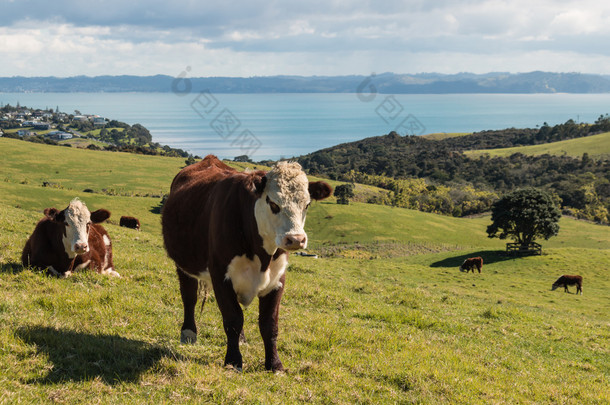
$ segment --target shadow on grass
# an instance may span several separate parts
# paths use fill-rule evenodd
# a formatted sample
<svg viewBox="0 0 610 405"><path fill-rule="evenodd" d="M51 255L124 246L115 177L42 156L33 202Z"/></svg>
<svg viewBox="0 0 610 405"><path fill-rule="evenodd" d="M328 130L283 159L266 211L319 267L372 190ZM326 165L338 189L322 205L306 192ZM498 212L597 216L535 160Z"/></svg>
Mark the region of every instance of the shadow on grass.
<svg viewBox="0 0 610 405"><path fill-rule="evenodd" d="M25 270L25 268L21 263L13 262L6 262L8 263L4 263L0 264L0 273L5 274L16 274L20 273Z"/></svg>
<svg viewBox="0 0 610 405"><path fill-rule="evenodd" d="M157 206L151 207L151 209L149 211L154 214L161 214L162 210L168 196L166 195L164 195L161 199Z"/></svg>
<svg viewBox="0 0 610 405"><path fill-rule="evenodd" d="M50 384L69 381L86 381L98 377L108 384L116 384L122 382L136 382L141 374L156 366L159 361L164 358L177 359L178 355L168 349L152 344L136 340L128 339L115 335L97 335L50 327L36 326L18 328L15 334L27 344L35 346L39 354L44 354L52 364L46 376L33 379L27 383Z"/></svg>
<svg viewBox="0 0 610 405"><path fill-rule="evenodd" d="M471 252L448 258L432 263L429 267L460 267L467 258L480 257L483 259L483 267L486 264L491 264L515 259L515 256L508 255L505 251L499 250L489 250L485 251L481 251Z"/></svg>
<svg viewBox="0 0 610 405"><path fill-rule="evenodd" d="M161 214L162 210L163 204L158 204L157 206L151 207L152 208L148 211L154 214Z"/></svg>

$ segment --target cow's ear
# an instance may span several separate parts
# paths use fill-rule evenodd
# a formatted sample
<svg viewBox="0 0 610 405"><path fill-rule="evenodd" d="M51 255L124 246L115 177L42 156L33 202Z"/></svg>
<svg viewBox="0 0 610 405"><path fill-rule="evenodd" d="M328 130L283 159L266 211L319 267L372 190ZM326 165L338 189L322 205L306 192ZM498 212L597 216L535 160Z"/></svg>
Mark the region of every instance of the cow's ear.
<svg viewBox="0 0 610 405"><path fill-rule="evenodd" d="M61 222L64 223L65 221L65 210L64 210L57 212L57 210L55 210L56 214L52 217L53 220L57 222Z"/></svg>
<svg viewBox="0 0 610 405"><path fill-rule="evenodd" d="M51 219L55 219L59 212L56 208L46 208L43 212L45 213L43 214Z"/></svg>
<svg viewBox="0 0 610 405"><path fill-rule="evenodd" d="M111 213L107 210L103 209L98 210L91 213L91 222L96 223L100 223L104 221L110 217Z"/></svg>
<svg viewBox="0 0 610 405"><path fill-rule="evenodd" d="M263 176L256 176L253 178L253 182L255 190L255 192L258 196L262 195L263 192L265 188L267 182L267 178L264 174Z"/></svg>
<svg viewBox="0 0 610 405"><path fill-rule="evenodd" d="M308 187L309 193L311 198L317 200L321 200L326 198L330 196L332 192L332 187L328 183L321 181L315 182L310 182Z"/></svg>

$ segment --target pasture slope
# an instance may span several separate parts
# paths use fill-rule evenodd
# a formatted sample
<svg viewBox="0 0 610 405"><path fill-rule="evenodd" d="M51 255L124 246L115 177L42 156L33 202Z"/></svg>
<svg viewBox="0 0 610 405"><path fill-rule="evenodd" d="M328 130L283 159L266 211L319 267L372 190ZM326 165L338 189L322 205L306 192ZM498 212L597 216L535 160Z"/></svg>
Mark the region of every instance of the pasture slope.
<svg viewBox="0 0 610 405"><path fill-rule="evenodd" d="M307 225L312 251L323 255L318 260L292 255L280 317L279 354L289 372L278 375L265 372L262 342L256 324L258 310L255 303L245 311L244 371L240 373L222 368L226 343L219 312L212 297L198 316L199 342L191 346L178 344L182 311L175 270L165 254L160 233L159 194L165 192L184 160L72 149L0 139L0 293L0 403L166 404L183 403L338 403L512 404L521 403L593 404L610 403L610 228L562 218L559 236L543 243L543 256L514 259L502 255L503 242L484 235L490 217L459 219L407 210L356 203L345 207L329 202L312 204ZM68 279L54 279L18 263L22 246L46 206L62 208L77 195L92 208L107 208L114 214L106 228L113 239L116 270L123 276L118 280L83 271ZM583 296L549 290L554 279L564 273L584 276ZM482 256L485 261L482 274L460 273L457 268L465 257ZM120 215L134 215L142 220L141 233L117 226ZM98 193L82 193L86 187Z"/></svg>
<svg viewBox="0 0 610 405"><path fill-rule="evenodd" d="M600 134L544 144L505 148L494 149L474 150L463 152L468 156L473 158L485 155L504 157L508 157L516 153L520 153L526 155L541 155L545 154L556 155L564 155L581 158L584 153L588 153L590 157L610 157L610 132L606 132Z"/></svg>

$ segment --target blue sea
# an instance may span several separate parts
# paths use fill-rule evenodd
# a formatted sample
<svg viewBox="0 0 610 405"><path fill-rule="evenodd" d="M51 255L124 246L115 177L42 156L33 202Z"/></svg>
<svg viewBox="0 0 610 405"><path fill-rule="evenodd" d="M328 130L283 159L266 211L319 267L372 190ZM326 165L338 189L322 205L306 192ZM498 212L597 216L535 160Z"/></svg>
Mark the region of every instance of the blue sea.
<svg viewBox="0 0 610 405"><path fill-rule="evenodd" d="M0 93L0 104L21 105L36 108L51 108L70 113L94 114L132 124L139 123L149 129L155 142L186 150L202 157L210 153L226 159L245 154L256 160L286 158L305 154L342 143L385 134L395 130L402 135L417 135L448 132L469 132L493 129L536 127L546 122L553 125L570 120L593 123L600 115L610 113L610 94L463 94L439 95L335 94L212 94L208 92L180 94L170 93Z"/></svg>

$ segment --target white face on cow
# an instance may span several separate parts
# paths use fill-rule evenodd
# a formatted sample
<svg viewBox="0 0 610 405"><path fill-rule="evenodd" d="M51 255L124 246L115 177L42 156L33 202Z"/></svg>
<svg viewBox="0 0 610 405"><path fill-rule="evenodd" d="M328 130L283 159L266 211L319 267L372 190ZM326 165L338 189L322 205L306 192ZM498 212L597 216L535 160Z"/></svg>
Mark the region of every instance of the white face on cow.
<svg viewBox="0 0 610 405"><path fill-rule="evenodd" d="M79 254L83 254L89 252L88 238L91 221L91 214L86 205L81 201L75 198L63 212L64 216L65 232L63 239L64 246L69 257L73 257Z"/></svg>
<svg viewBox="0 0 610 405"><path fill-rule="evenodd" d="M279 248L286 250L294 250L306 248L307 244L307 236L304 230L306 212L311 200L308 188L308 179L298 163L278 162L266 176L267 180L264 191L255 204L255 216L259 232L263 240L263 246L267 253L272 254Z"/></svg>

